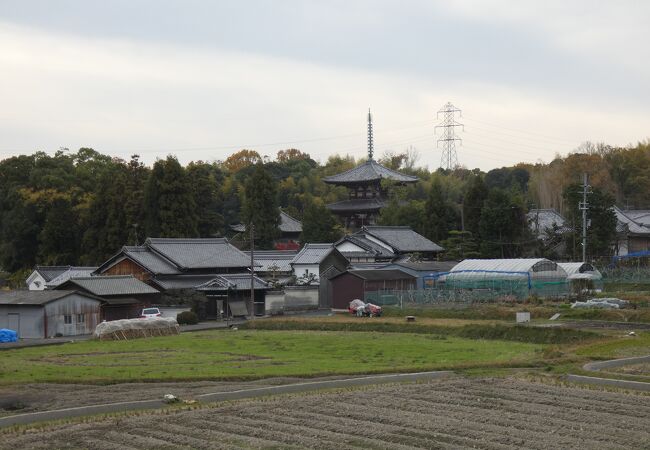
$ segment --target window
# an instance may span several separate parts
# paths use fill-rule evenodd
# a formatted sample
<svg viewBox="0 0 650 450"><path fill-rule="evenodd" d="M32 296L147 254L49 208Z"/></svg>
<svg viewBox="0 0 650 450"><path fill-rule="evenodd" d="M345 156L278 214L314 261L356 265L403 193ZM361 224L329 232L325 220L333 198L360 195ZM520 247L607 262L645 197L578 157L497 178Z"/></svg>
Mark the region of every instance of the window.
<svg viewBox="0 0 650 450"><path fill-rule="evenodd" d="M72 324L72 315L64 315L64 324Z"/></svg>
<svg viewBox="0 0 650 450"><path fill-rule="evenodd" d="M85 318L84 314L77 314L77 323L83 323L85 322Z"/></svg>

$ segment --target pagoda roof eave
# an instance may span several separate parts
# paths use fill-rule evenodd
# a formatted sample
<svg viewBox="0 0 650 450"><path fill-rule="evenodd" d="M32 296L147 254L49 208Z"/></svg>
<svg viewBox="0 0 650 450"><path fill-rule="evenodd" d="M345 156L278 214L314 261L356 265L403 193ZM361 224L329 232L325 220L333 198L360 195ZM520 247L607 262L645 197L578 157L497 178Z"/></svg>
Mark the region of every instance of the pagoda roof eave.
<svg viewBox="0 0 650 450"><path fill-rule="evenodd" d="M330 184L341 185L357 185L375 182L385 179L401 183L413 183L419 181L418 177L404 174L386 167L371 159L347 171L338 174L323 178L323 182Z"/></svg>

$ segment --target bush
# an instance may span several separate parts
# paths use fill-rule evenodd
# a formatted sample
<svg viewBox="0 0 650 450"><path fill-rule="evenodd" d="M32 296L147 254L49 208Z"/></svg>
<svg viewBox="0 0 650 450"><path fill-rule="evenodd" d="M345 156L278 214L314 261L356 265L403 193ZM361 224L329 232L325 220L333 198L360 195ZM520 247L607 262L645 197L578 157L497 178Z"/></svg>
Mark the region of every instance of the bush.
<svg viewBox="0 0 650 450"><path fill-rule="evenodd" d="M199 320L197 314L192 311L184 311L178 314L177 315L177 320L178 324L189 324L187 325L197 324Z"/></svg>

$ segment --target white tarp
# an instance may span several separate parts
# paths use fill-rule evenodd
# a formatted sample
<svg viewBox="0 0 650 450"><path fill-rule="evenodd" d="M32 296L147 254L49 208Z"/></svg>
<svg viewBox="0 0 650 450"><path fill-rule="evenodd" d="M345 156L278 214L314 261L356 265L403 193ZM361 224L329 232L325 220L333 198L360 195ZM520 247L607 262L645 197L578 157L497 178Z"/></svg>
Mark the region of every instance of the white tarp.
<svg viewBox="0 0 650 450"><path fill-rule="evenodd" d="M172 317L154 317L156 318L138 319L127 319L101 322L95 329L94 336L100 339L113 339L117 340L164 335L178 334L180 329L176 319Z"/></svg>

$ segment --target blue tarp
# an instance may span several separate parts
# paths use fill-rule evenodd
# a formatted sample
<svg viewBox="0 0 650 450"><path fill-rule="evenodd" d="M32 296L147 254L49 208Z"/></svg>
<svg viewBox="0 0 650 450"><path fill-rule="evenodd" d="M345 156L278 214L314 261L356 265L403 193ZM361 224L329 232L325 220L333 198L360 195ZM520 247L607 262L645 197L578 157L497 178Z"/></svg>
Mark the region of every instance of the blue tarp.
<svg viewBox="0 0 650 450"><path fill-rule="evenodd" d="M0 329L0 343L17 342L18 338L18 335L16 331L8 329Z"/></svg>

